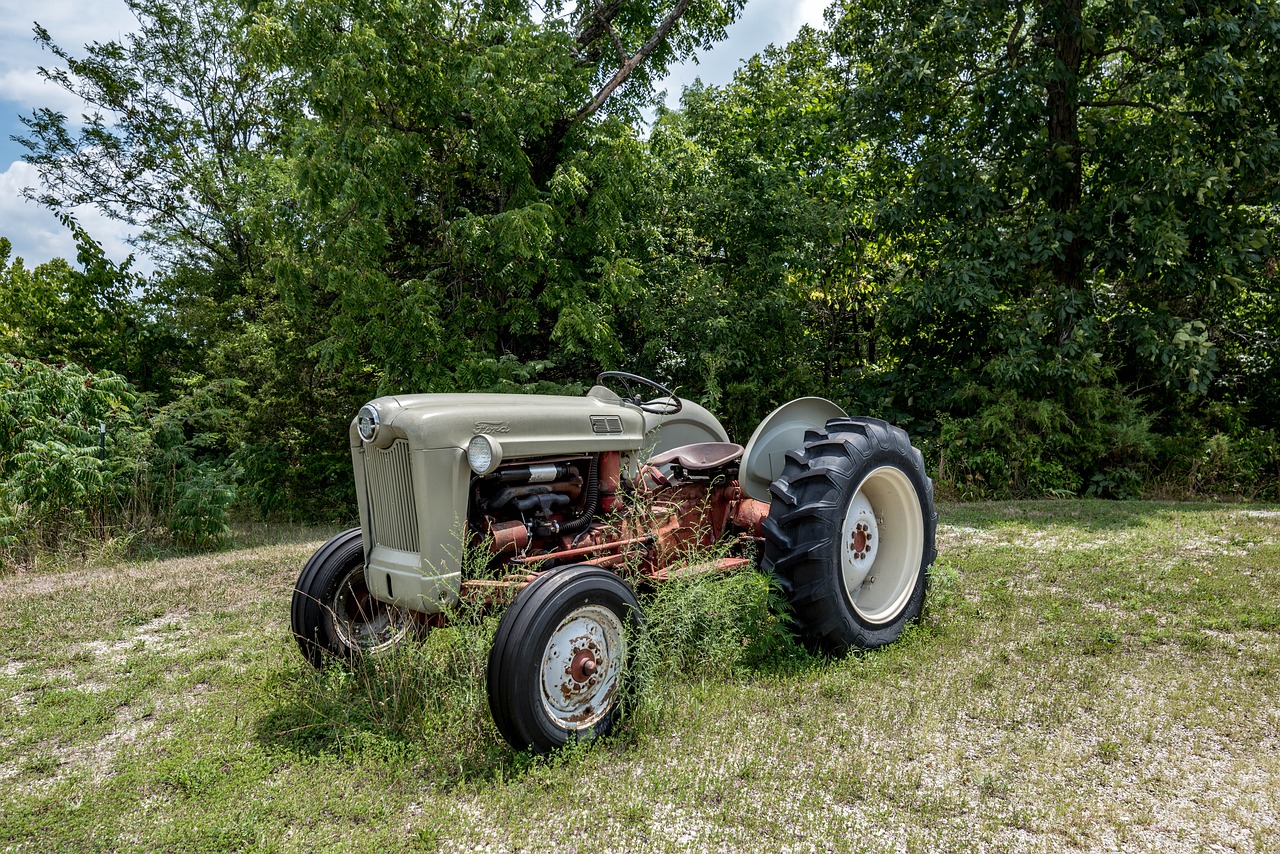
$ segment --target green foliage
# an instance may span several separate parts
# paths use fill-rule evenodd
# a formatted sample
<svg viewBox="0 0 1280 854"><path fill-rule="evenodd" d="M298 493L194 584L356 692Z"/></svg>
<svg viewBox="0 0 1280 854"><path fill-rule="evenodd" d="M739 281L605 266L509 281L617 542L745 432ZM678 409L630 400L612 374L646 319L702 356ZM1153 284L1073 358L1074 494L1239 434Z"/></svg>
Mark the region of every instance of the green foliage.
<svg viewBox="0 0 1280 854"><path fill-rule="evenodd" d="M1209 465L1192 472L1192 492L1196 494L1211 492L1221 495L1259 497L1263 495L1280 495L1280 431L1252 428L1234 437L1216 434L1206 443L1205 463L1218 463L1218 468L1211 480ZM1215 445L1224 446L1221 453L1214 454Z"/></svg>
<svg viewBox="0 0 1280 854"><path fill-rule="evenodd" d="M921 622L927 626L932 626L945 620L945 615L962 600L962 583L958 567L946 560L939 559L929 566L927 580L927 592Z"/></svg>
<svg viewBox="0 0 1280 854"><path fill-rule="evenodd" d="M27 562L41 551L60 551L79 545L95 534L103 537L142 533L172 539L180 545L205 547L219 543L229 532L229 514L234 502L237 471L227 464L231 411L224 405L237 386L233 383L207 384L189 377L187 393L155 412L123 377L106 371L95 373L75 364L57 365L7 356L0 360L0 552L6 564Z"/></svg>
<svg viewBox="0 0 1280 854"><path fill-rule="evenodd" d="M603 366L625 366L631 358L619 342L618 308L641 297L640 268L632 245L654 199L643 184L645 150L632 125L663 69L719 38L741 9L741 0L689 3L664 0L607 4L368 2L264 3L235 0L129 0L140 28L119 41L88 45L77 58L40 26L35 34L60 62L44 76L98 108L80 130L53 109L27 116L29 161L41 168L42 186L29 194L58 211L87 203L142 229L141 242L163 265L148 294L201 353L175 371L244 379L244 441L237 460L249 480L242 496L270 514L337 515L349 501L341 427L359 404L380 392L456 390L506 384L508 366L531 388L567 388ZM166 401L181 390L162 388Z"/></svg>
<svg viewBox="0 0 1280 854"><path fill-rule="evenodd" d="M168 392L170 376L192 358L192 344L172 325L172 312L155 301L142 277L131 271L132 257L119 265L107 257L101 246L69 215L59 215L77 243L77 266L58 258L28 270L22 259L10 261L11 243L0 236L0 352L51 363L71 362L128 376L136 387L144 391Z"/></svg>
<svg viewBox="0 0 1280 854"><path fill-rule="evenodd" d="M891 373L898 405L918 412L918 400L960 416L975 383L1001 396L1014 391L1028 413L1046 402L1075 423L1092 421L1096 396L1144 394L1151 412L1207 395L1220 371L1218 342L1238 334L1237 298L1248 288L1272 293L1270 278L1260 276L1272 249L1280 141L1273 130L1280 108L1272 81L1280 79L1280 65L1271 46L1280 30L1280 5L1244 3L1213 11L1150 4L1124 9L1111 3L1048 2L1034 6L982 3L960 7L879 0L836 7L830 45L833 59L853 72L848 90L847 130L869 144L867 165L885 181L874 210L877 226L894 240L890 266L897 292L884 321L901 336L889 343L902 360ZM1078 442L1048 449L1068 469ZM1087 482L1103 491L1122 481L1087 473ZM1082 483L1050 476L1074 491ZM1138 472L1140 455L1121 466Z"/></svg>
<svg viewBox="0 0 1280 854"><path fill-rule="evenodd" d="M41 549L55 548L65 540L75 541L88 533L94 522L105 524L101 509L113 492L110 465L102 455L100 426L111 425L111 432L130 429L136 394L123 378L109 372L93 373L77 365L52 366L6 355L0 358L0 553L8 564Z"/></svg>
<svg viewBox="0 0 1280 854"><path fill-rule="evenodd" d="M1138 402L1110 391L1081 388L1069 407L1051 400L1029 401L1010 390L997 394L975 383L960 394L969 415L940 417L937 443L925 443L931 458L936 459L938 488L944 493L967 499L1042 496L1064 497L1084 493L1112 498L1133 498L1155 450L1150 417L1143 413Z"/></svg>
<svg viewBox="0 0 1280 854"><path fill-rule="evenodd" d="M310 439L311 428L334 424L333 409L347 414L369 390L317 376L309 342L293 331L298 320L283 308L277 282L264 271L270 258L278 256L281 224L298 219L288 149L302 100L292 77L276 73L253 54L250 36L258 4L224 0L129 0L139 28L122 39L87 45L79 58L57 45L48 31L37 25L36 36L60 62L44 72L48 80L87 101L96 110L79 127L57 111L41 109L26 117L28 160L41 169L42 186L27 193L52 209L65 211L86 203L138 229L140 245L158 261L162 273L145 284L133 280L124 290L124 309L108 316L130 318L118 340L123 359L111 364L143 390L157 392L154 404L162 409L188 393L180 378L194 374L245 381L223 451L241 443L240 425L247 423L262 444L284 448L272 466L258 466L267 486L242 493L268 511L311 499L333 471L332 453L321 452L319 463L299 462L290 449ZM163 507L172 507L185 481L195 478L224 496L231 477L210 474L207 451L201 452L203 473L186 476L164 438L154 451L169 488ZM84 349L63 355L47 349L29 355L99 363ZM219 525L182 532L179 539L207 540ZM184 505L199 514L219 512L189 499ZM235 466L224 459L215 466L230 473Z"/></svg>
<svg viewBox="0 0 1280 854"><path fill-rule="evenodd" d="M744 571L725 576L707 575L673 579L653 587L642 599L646 622L643 630L633 642L630 694L630 726L643 730L661 728L690 687L712 678L746 678L761 671L784 671L810 661L809 656L787 628L785 603L769 578L757 571Z"/></svg>
<svg viewBox="0 0 1280 854"><path fill-rule="evenodd" d="M261 260L255 217L277 202L268 195L281 188L275 162L282 132L298 108L296 93L285 79L251 58L248 39L254 3L235 0L126 0L139 28L119 40L86 44L81 58L60 47L44 27L35 25L36 38L60 63L39 70L45 79L84 100L90 106L80 123L44 107L23 118L30 135L21 141L29 150L26 160L40 168L42 189L29 188L28 195L53 210L67 211L85 203L140 230L142 243L173 269L200 268L215 274L245 275ZM222 298L235 297L240 282L223 281Z"/></svg>
<svg viewBox="0 0 1280 854"><path fill-rule="evenodd" d="M180 379L184 394L149 416L149 436L135 451L140 469L138 484L149 493L149 511L181 545L203 547L219 544L229 533L229 514L237 496L236 485L240 473L234 462L242 383L232 380L209 382L196 375Z"/></svg>
<svg viewBox="0 0 1280 854"><path fill-rule="evenodd" d="M1229 432L1209 432L1205 430L1212 422L1211 418L1200 421L1201 431L1184 437L1179 441L1170 441L1166 450L1177 463L1167 473L1161 486L1164 490L1180 497L1190 496L1243 497L1253 499L1276 496L1280 487L1280 430L1237 426ZM1182 464L1182 460L1189 460L1189 465Z"/></svg>
<svg viewBox="0 0 1280 854"><path fill-rule="evenodd" d="M873 0L834 4L825 31L810 30L747 61L729 86L688 88L679 111L661 110L647 138L638 120L664 70L724 36L742 1L637 0L612 4L221 0L128 0L139 29L74 55L37 25L36 37L58 61L42 74L93 107L84 123L45 108L26 116L28 158L42 173L30 196L62 214L87 203L133 226L161 269L149 282L111 261L72 218L79 262L26 266L0 241L0 349L23 358L115 371L149 398L109 472L71 443L32 446L22 465L62 472L64 502L106 494L133 522L191 545L216 543L235 505L276 517L349 519L351 473L344 432L354 409L377 393L483 390L578 393L600 367L648 373L711 407L740 439L775 405L811 393L907 427L928 450L941 486L957 495L1131 495L1143 490L1275 495L1274 413L1280 410L1280 301L1274 243L1280 199L1280 2L1234 3L1208 9L1141 1L1053 0L1032 4Z"/></svg>
<svg viewBox="0 0 1280 854"><path fill-rule="evenodd" d="M324 330L321 366L332 371L370 364L380 389L448 390L467 386L473 363L512 356L521 363L616 362L621 356L609 309L636 296L634 265L626 256L627 222L636 217L638 143L629 127L612 120L585 122L576 112L591 96L592 68L575 60L576 42L564 21L550 17L537 24L527 9L483 6L461 16L447 4L327 4L291 5L259 28L283 67L296 69L305 81L315 119L300 124L294 151L306 217L292 233L293 251L275 270L289 289L289 306ZM332 25L350 15L351 26Z"/></svg>
<svg viewBox="0 0 1280 854"><path fill-rule="evenodd" d="M650 140L671 206L662 227L658 308L635 342L658 372L672 365L690 390L715 406L740 432L775 403L803 393L823 393L852 409L897 421L948 456L958 493L977 495L1067 494L1132 495L1156 471L1194 466L1197 452L1168 460L1154 450L1188 423L1179 412L1242 389L1234 430L1267 428L1257 394L1274 394L1275 277L1270 256L1280 191L1275 89L1280 69L1270 45L1280 23L1280 5L1235 5L1219 14L1153 5L1131 16L1106 3L952 5L875 0L833 6L830 33L804 31L791 44L751 60L728 87L687 89L681 112L662 116Z"/></svg>
<svg viewBox="0 0 1280 854"><path fill-rule="evenodd" d="M784 601L767 576L752 570L724 576L707 576L673 580L656 586L642 600L647 623L637 654L642 679L659 681L676 672L695 672L704 668L721 674L738 673L778 664L801 653L778 614L785 611Z"/></svg>
<svg viewBox="0 0 1280 854"><path fill-rule="evenodd" d="M861 259L876 252L876 240L858 203L867 180L856 171L861 147L858 140L831 133L841 113L838 72L825 61L823 41L812 31L805 31L785 50L773 49L750 61L729 87L687 89L680 113L662 113L650 139L655 183L667 198L649 247L647 287L655 298L633 307L630 345L659 376L669 373L690 394L713 406L735 433L745 435L766 411L800 393L824 394L847 403L849 376L875 359L879 307L873 284L866 278Z"/></svg>
<svg viewBox="0 0 1280 854"><path fill-rule="evenodd" d="M499 739L489 715L485 673L488 655L505 601L492 602L470 599L447 608L443 619L429 627L421 624L409 640L385 652L348 662L331 661L320 672L309 668L280 686L286 698L285 708L272 725L283 729L282 743L307 753L334 752L400 760L417 752L424 743L432 746L432 757L446 764L448 773L456 771L459 764L481 764ZM486 575L490 554L485 543L465 549L460 558L467 579Z"/></svg>

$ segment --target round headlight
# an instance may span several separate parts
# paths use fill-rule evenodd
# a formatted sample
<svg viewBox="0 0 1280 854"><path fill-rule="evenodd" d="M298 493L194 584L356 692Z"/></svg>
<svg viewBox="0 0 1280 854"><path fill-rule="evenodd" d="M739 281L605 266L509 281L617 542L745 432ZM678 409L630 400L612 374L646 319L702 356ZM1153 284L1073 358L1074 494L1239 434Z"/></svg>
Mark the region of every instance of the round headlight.
<svg viewBox="0 0 1280 854"><path fill-rule="evenodd" d="M466 449L468 462L473 471L477 474L482 475L489 474L501 464L502 455L501 448L497 440L490 436L481 434L473 436Z"/></svg>
<svg viewBox="0 0 1280 854"><path fill-rule="evenodd" d="M357 418L357 431L363 441L372 442L376 436L380 423L380 419L377 409L370 404L366 404L359 411Z"/></svg>

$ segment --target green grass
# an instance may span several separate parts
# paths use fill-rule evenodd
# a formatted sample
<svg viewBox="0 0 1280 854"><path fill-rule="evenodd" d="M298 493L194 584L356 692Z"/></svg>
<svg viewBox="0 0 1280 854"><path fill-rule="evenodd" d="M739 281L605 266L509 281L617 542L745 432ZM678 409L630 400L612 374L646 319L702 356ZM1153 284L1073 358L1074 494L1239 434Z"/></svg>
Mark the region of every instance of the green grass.
<svg viewBox="0 0 1280 854"><path fill-rule="evenodd" d="M656 637L646 650L634 712L614 739L538 761L507 749L487 717L482 668L494 619L475 619L356 671L311 672L288 636L288 600L299 566L330 531L258 529L241 533L239 547L209 555L42 569L0 577L0 849L23 851L777 850L888 851L1280 851L1280 513L1270 506L1071 502L946 505L926 617L893 647L833 662L811 657L789 639L767 607L770 587L749 574L661 590L648 604Z"/></svg>

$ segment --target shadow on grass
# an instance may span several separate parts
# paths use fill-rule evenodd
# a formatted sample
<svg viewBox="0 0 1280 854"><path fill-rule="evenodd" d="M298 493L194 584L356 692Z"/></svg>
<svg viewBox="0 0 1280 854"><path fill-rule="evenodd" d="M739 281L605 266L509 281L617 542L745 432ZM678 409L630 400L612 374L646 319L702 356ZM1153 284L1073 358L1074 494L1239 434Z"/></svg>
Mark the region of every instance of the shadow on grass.
<svg viewBox="0 0 1280 854"><path fill-rule="evenodd" d="M282 545L300 545L326 540L343 530L349 529L351 525L330 524L324 525L308 525L285 523L247 522L238 522L233 527L228 549L234 549Z"/></svg>
<svg viewBox="0 0 1280 854"><path fill-rule="evenodd" d="M304 525L284 523L238 522L232 525L231 534L215 545L194 545L151 539L139 536L124 542L118 551L132 560L160 560L201 556L223 555L243 550L277 546L301 546L323 542L345 528L333 525Z"/></svg>

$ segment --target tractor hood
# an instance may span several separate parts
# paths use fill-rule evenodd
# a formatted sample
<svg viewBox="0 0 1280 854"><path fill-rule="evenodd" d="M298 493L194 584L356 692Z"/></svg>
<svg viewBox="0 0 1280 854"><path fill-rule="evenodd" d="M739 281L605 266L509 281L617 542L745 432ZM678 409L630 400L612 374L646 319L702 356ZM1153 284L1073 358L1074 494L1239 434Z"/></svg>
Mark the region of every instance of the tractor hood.
<svg viewBox="0 0 1280 854"><path fill-rule="evenodd" d="M370 402L351 423L349 436L353 450L366 444L360 433L373 437L366 443L383 450L399 439L407 440L410 450L464 449L473 436L484 433L499 442L505 459L612 450L642 450L646 432L657 425L647 424L645 414L618 401L595 396L580 397L541 395L467 393L463 394L425 394L385 396Z"/></svg>

